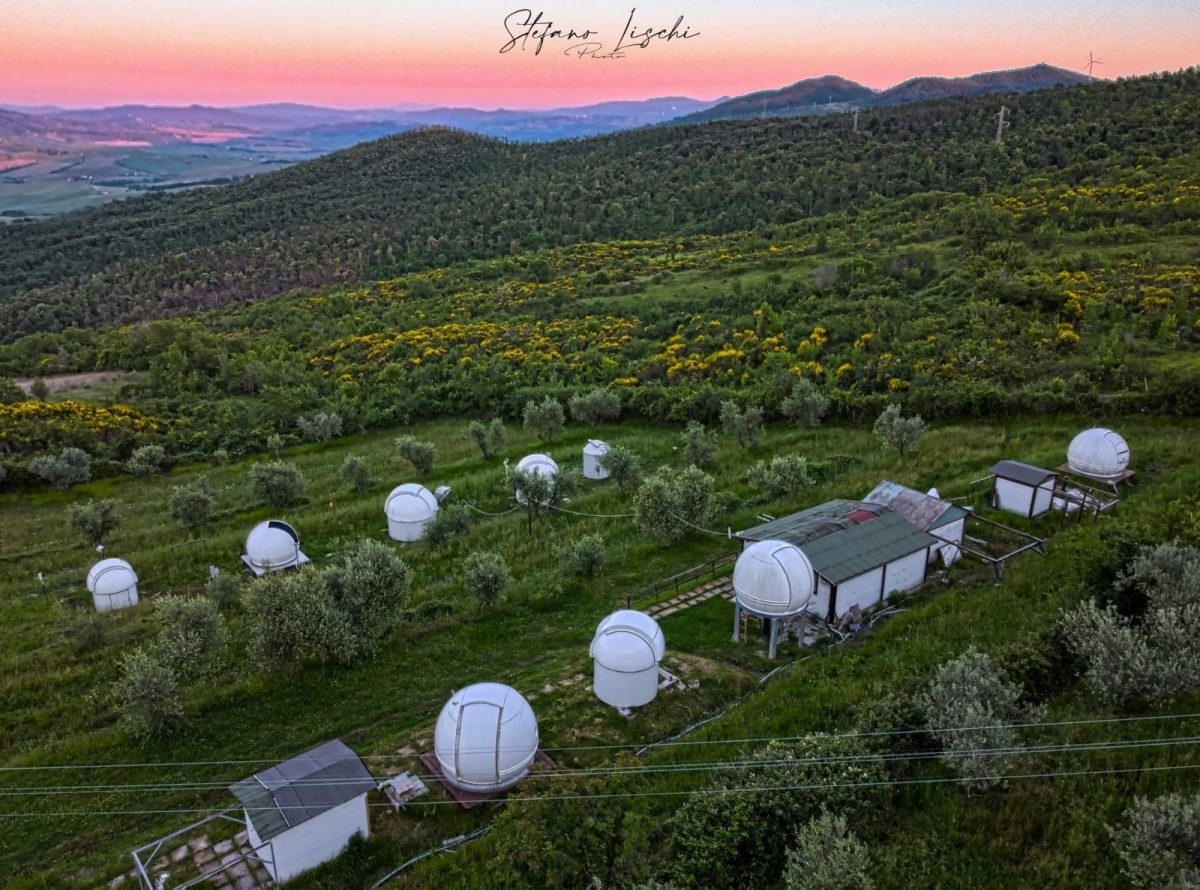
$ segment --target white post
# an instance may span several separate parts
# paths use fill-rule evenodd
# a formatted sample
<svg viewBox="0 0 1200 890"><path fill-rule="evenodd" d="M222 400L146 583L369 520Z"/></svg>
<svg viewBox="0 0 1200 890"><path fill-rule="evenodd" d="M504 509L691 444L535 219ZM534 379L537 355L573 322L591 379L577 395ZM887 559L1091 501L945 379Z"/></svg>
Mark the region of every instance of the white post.
<svg viewBox="0 0 1200 890"><path fill-rule="evenodd" d="M735 599L734 606L734 616L732 642L736 643L739 642L740 632L741 609L739 604Z"/></svg>
<svg viewBox="0 0 1200 890"><path fill-rule="evenodd" d="M778 635L779 619L771 619L771 627L769 641L769 658L773 660L776 656L777 641Z"/></svg>

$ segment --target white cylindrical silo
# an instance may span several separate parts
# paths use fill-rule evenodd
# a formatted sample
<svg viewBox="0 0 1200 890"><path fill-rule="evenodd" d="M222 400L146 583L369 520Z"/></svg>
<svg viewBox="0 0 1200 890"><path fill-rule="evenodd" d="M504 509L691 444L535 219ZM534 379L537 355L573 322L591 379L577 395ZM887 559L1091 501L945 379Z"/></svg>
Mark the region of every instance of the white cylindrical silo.
<svg viewBox="0 0 1200 890"><path fill-rule="evenodd" d="M540 476L552 480L558 475L559 469L557 463L548 455L541 453L536 453L525 456L517 463L517 470L522 473ZM515 497L519 504L526 505L526 500L522 491L518 488L515 492Z"/></svg>
<svg viewBox="0 0 1200 890"><path fill-rule="evenodd" d="M394 488L387 498L385 504L389 535L394 541L411 542L419 540L424 533L425 527L435 516L439 508L438 500L433 493L418 483L407 483Z"/></svg>
<svg viewBox="0 0 1200 890"><path fill-rule="evenodd" d="M478 793L498 792L512 787L527 775L535 757L539 741L537 721L529 704L517 691L503 684L487 682L472 685L453 694L442 710L436 725L434 740L435 754L446 782L461 790Z"/></svg>
<svg viewBox="0 0 1200 890"><path fill-rule="evenodd" d="M259 524L252 529L246 540L246 552L243 558L249 567L257 574L294 567L302 561L298 535L294 528L287 523L279 520L269 520Z"/></svg>
<svg viewBox="0 0 1200 890"><path fill-rule="evenodd" d="M127 561L117 558L106 558L93 565L87 576L87 588L92 595L94 606L99 613L130 607L138 603L137 576L132 567Z"/></svg>
<svg viewBox="0 0 1200 890"><path fill-rule="evenodd" d="M601 464L601 458L608 453L609 447L603 440L589 439L583 449L583 476L588 479L595 480L602 480L608 478L609 473Z"/></svg>
<svg viewBox="0 0 1200 890"><path fill-rule="evenodd" d="M647 704L655 698L658 690L659 664L665 652L665 640L658 624L652 617L636 610L620 610L606 617L597 628L590 649L590 654L594 661L594 691L601 701L618 708L630 708Z"/></svg>
<svg viewBox="0 0 1200 890"><path fill-rule="evenodd" d="M1124 438L1114 431L1104 428L1091 428L1080 433L1070 442L1067 453L1067 463L1072 472L1106 481L1117 480L1129 466L1130 450Z"/></svg>

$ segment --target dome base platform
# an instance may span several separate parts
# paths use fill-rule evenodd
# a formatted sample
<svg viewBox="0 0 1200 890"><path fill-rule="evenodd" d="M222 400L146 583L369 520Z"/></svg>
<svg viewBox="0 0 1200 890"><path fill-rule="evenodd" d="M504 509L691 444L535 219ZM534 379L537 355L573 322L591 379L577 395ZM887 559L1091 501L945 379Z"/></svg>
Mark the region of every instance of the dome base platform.
<svg viewBox="0 0 1200 890"><path fill-rule="evenodd" d="M428 772L427 775L436 777L448 795L458 803L464 810L468 810L482 803L496 799L504 795L507 791L481 793L468 791L458 788L446 780L441 764L435 752L429 751L420 755L419 760ZM540 771L555 770L559 765L539 748L536 752L530 769Z"/></svg>
<svg viewBox="0 0 1200 890"><path fill-rule="evenodd" d="M310 562L310 558L302 552L297 551L297 555L296 559L286 565L268 567L255 564L251 559L248 554L244 554L241 558L246 567L256 576L261 577L265 575L269 571L275 571L299 567Z"/></svg>
<svg viewBox="0 0 1200 890"><path fill-rule="evenodd" d="M1127 469L1123 470L1120 474L1112 477L1101 477L1084 474L1073 468L1067 463L1063 463L1057 468L1060 472L1080 478L1101 483L1108 486L1116 493L1118 486L1126 482L1135 474L1133 470Z"/></svg>

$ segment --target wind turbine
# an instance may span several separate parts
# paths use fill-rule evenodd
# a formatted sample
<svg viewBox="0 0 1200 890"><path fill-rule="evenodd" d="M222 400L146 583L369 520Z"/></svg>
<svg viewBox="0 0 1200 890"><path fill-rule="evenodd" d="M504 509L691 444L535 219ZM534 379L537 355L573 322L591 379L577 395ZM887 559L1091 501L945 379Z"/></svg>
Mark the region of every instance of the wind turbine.
<svg viewBox="0 0 1200 890"><path fill-rule="evenodd" d="M1089 58L1086 66L1087 68L1089 79L1095 80L1094 79L1092 72L1095 65L1103 64L1102 60L1096 59L1089 49Z"/></svg>

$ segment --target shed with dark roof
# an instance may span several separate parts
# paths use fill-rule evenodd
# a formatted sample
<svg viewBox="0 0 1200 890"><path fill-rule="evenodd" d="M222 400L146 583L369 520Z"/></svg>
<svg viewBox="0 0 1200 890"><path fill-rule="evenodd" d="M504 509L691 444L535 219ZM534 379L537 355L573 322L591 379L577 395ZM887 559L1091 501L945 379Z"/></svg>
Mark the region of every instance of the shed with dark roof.
<svg viewBox="0 0 1200 890"><path fill-rule="evenodd" d="M1046 513L1051 509L1058 476L1056 471L1048 470L1014 460L1001 460L992 467L993 487L991 497L991 506L1030 518Z"/></svg>
<svg viewBox="0 0 1200 890"><path fill-rule="evenodd" d="M376 782L357 754L339 740L333 740L231 785L230 789L244 808L249 840L276 880L281 882L337 856L355 833L370 835L366 794L376 787Z"/></svg>

